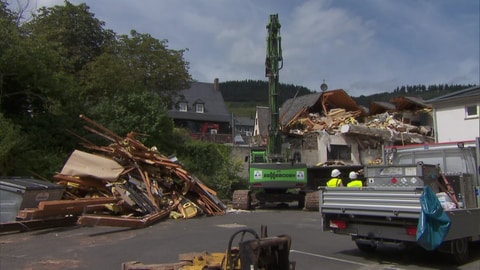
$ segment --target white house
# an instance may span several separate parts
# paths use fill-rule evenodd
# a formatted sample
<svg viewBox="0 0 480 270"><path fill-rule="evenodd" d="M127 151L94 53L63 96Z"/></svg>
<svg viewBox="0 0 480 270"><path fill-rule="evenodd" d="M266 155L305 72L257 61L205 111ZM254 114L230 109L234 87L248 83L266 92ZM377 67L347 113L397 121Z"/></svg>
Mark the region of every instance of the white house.
<svg viewBox="0 0 480 270"><path fill-rule="evenodd" d="M434 119L435 141L439 143L446 142L453 142L458 141L473 140L477 137L480 137L480 86L475 86L426 101L428 103L432 104L434 115L433 114Z"/></svg>

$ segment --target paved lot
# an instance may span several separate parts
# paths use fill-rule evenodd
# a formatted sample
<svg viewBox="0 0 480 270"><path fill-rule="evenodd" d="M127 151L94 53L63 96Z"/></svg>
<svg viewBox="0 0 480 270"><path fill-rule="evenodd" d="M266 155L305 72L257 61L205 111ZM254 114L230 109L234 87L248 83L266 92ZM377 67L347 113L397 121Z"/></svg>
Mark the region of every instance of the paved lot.
<svg viewBox="0 0 480 270"><path fill-rule="evenodd" d="M121 269L122 262L139 261L145 264L178 262L178 254L192 252L224 252L231 236L241 228L253 228L259 233L261 225L267 225L269 236L287 234L292 237L290 260L296 261L296 269L353 269L357 270L378 269L456 269L467 270L480 269L480 245L476 244L472 246L472 262L458 267L451 264L447 255L416 249L412 250L380 249L374 254L366 254L357 250L353 242L347 237L321 231L319 213L298 210L272 209L248 212L237 212L215 217L202 217L186 220L164 220L150 227L137 230L107 227L75 227L59 228L23 233L9 234L0 236L0 269L34 269L45 270L68 269Z"/></svg>

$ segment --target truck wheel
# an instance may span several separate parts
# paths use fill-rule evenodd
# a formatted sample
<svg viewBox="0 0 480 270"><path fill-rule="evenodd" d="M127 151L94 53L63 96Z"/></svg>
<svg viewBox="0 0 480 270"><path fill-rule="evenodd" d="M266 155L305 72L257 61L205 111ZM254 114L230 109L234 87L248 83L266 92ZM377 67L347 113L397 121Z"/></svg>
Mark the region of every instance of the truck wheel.
<svg viewBox="0 0 480 270"><path fill-rule="evenodd" d="M468 261L469 255L469 242L467 238L463 238L461 239L457 239L452 241L452 254L454 259L457 264L463 264Z"/></svg>
<svg viewBox="0 0 480 270"><path fill-rule="evenodd" d="M299 194L298 205L299 209L303 209L305 206L305 196L306 196L305 192L299 192Z"/></svg>
<svg viewBox="0 0 480 270"><path fill-rule="evenodd" d="M376 251L377 247L377 245L373 244L367 243L356 241L357 248L363 252L367 252L370 253Z"/></svg>

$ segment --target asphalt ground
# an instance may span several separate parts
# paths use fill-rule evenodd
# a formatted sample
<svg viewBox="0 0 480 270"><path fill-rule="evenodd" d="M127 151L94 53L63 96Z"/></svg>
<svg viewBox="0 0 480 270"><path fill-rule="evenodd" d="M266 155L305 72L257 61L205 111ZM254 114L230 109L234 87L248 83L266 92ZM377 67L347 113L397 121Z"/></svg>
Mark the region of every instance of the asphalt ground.
<svg viewBox="0 0 480 270"><path fill-rule="evenodd" d="M393 248L379 248L375 253L367 254L359 251L349 237L322 231L319 212L311 212L294 209L281 209L271 207L252 211L232 211L222 216L206 217L198 217L190 219L165 219L149 227L137 230L111 227L91 227L71 226L20 233L6 234L0 236L0 269L43 270L72 269L122 269L122 263L136 261L146 264L176 263L180 254L195 252L225 252L231 236L241 229L254 229L259 234L262 225L267 225L268 236L289 235L292 239L289 259L296 262L296 269L353 269L357 270L440 269L480 270L480 245L476 243L471 246L471 261L461 266L454 265L446 254L416 249L401 250Z"/></svg>

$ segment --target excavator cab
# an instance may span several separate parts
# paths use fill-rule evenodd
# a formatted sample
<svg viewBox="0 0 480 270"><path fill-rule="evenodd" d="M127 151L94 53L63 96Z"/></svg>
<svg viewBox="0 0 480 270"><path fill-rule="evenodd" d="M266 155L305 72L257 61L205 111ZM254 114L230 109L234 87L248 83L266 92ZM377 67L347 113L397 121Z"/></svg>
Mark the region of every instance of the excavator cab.
<svg viewBox="0 0 480 270"><path fill-rule="evenodd" d="M264 150L252 150L251 153L251 162L254 163L265 163L267 162L266 151Z"/></svg>

